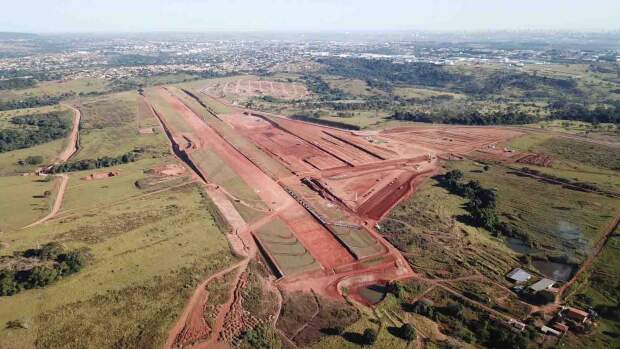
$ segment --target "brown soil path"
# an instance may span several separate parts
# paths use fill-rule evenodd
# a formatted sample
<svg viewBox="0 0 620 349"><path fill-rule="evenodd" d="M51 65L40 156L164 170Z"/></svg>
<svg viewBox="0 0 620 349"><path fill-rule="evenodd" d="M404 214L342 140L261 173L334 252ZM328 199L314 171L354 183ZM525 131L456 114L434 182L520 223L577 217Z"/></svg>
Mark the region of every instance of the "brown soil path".
<svg viewBox="0 0 620 349"><path fill-rule="evenodd" d="M78 151L79 147L78 140L79 142L79 126L81 119L81 114L80 110L70 105L63 105L73 110L74 115L73 116L73 124L71 132L69 136L69 142L66 147L57 157L55 164L63 163L67 161Z"/></svg>
<svg viewBox="0 0 620 349"><path fill-rule="evenodd" d="M55 165L63 163L69 160L79 150L79 126L81 119L81 113L79 109L69 105L64 105L74 112L72 123L73 121L72 129L69 136L69 142L65 148L57 157L54 163ZM54 175L60 178L60 182L55 200L52 206L50 213L44 217L22 228L23 229L30 228L41 224L51 219L60 211L69 179L68 174L61 174L57 175Z"/></svg>
<svg viewBox="0 0 620 349"><path fill-rule="evenodd" d="M65 174L55 175L60 178L60 182L56 196L51 210L49 214L42 218L22 228L23 229L30 228L41 224L47 221L56 216L60 209L61 208L67 186L69 180L69 176Z"/></svg>
<svg viewBox="0 0 620 349"><path fill-rule="evenodd" d="M169 330L168 337L163 348L170 349L175 348L177 341L185 333L187 333L195 329L196 327L207 326L204 320L204 315L202 312L208 298L208 294L207 287L210 282L215 279L221 277L247 263L246 259L231 266L212 275L200 283L187 303L182 313L176 323L174 327Z"/></svg>

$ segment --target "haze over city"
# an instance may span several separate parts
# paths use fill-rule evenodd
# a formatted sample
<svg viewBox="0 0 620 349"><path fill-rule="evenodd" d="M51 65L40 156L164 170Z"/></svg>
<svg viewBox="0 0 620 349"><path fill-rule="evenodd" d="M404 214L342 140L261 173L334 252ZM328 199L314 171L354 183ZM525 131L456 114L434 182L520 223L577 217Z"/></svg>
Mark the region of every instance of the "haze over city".
<svg viewBox="0 0 620 349"><path fill-rule="evenodd" d="M390 0L383 1L367 0L257 0L236 0L226 1L204 0L137 0L133 1L119 0L97 1L65 0L27 0L23 1L5 1L0 12L0 31L25 32L111 32L184 31L350 31L407 30L457 31L504 30L620 30L620 2L612 0L544 0L503 1L489 0L444 0L434 1Z"/></svg>

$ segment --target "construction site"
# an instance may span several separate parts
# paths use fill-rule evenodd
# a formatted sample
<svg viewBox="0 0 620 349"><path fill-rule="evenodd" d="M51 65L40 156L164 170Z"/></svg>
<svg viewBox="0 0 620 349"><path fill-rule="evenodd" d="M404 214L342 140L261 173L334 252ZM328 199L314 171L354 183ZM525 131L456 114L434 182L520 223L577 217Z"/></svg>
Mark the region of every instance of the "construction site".
<svg viewBox="0 0 620 349"><path fill-rule="evenodd" d="M522 133L514 130L467 127L452 127L400 128L383 131L355 132L311 124L266 113L229 106L233 112L217 115L200 97L172 87L145 90L144 100L148 102L168 137L173 151L203 184L207 193L230 228L227 236L233 251L243 259L236 269L239 283L249 261L259 257L272 273L272 285L286 292L309 292L329 298L342 298L344 288L354 291L366 285L404 279L416 275L400 252L377 232L376 225L397 204L412 194L423 180L437 173L441 160L463 156L474 151L483 151ZM207 344L217 340L217 336L207 336L194 308L201 306L204 299L195 305L190 302L183 318L171 333L168 347L183 346L194 343Z"/></svg>

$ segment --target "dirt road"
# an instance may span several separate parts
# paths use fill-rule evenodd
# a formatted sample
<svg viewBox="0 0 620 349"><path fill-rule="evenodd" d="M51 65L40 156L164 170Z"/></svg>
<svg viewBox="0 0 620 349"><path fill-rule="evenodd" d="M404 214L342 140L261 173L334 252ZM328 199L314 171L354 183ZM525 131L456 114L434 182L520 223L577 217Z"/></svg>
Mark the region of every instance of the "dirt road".
<svg viewBox="0 0 620 349"><path fill-rule="evenodd" d="M75 107L68 105L63 105L73 110L73 125L68 139L69 141L64 150L63 149L54 162L54 165L65 163L67 161L79 151L79 126L81 119L81 112ZM51 219L60 211L69 179L69 176L65 174L54 175L60 178L60 183L56 197L50 213L44 217L22 228L22 229L29 228L39 225Z"/></svg>
<svg viewBox="0 0 620 349"><path fill-rule="evenodd" d="M73 110L74 115L73 118L73 126L71 132L69 136L69 141L65 149L58 155L56 160L54 164L58 164L63 163L67 161L78 151L79 147L79 126L81 119L81 114L80 110L70 105L63 105Z"/></svg>
<svg viewBox="0 0 620 349"><path fill-rule="evenodd" d="M204 322L204 315L202 312L208 299L207 285L213 280L223 276L242 266L246 266L249 261L246 259L229 267L212 275L200 283L187 303L183 312L172 329L168 332L168 338L163 348L170 349L175 348L184 335L189 335L189 332L200 326L208 326ZM212 336L215 332L215 328L212 332Z"/></svg>
<svg viewBox="0 0 620 349"><path fill-rule="evenodd" d="M30 228L41 224L49 220L55 216L59 211L62 205L64 197L65 191L67 187L69 176L65 174L55 175L60 178L60 183L58 188L58 192L55 198L55 200L51 210L49 214L42 218L22 228L23 229Z"/></svg>

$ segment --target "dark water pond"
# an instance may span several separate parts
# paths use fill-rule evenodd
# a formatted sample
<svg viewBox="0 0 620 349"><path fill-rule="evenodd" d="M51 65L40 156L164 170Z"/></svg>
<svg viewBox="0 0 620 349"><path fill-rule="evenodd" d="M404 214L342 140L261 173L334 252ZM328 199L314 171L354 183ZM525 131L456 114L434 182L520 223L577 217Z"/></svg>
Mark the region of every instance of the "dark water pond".
<svg viewBox="0 0 620 349"><path fill-rule="evenodd" d="M573 266L561 263L547 261L541 260L532 260L532 265L538 269L544 276L550 279L557 281L568 281L571 277L573 273Z"/></svg>
<svg viewBox="0 0 620 349"><path fill-rule="evenodd" d="M370 304L376 304L383 300L387 293L387 289L386 285L374 284L358 289L358 294L365 300Z"/></svg>

